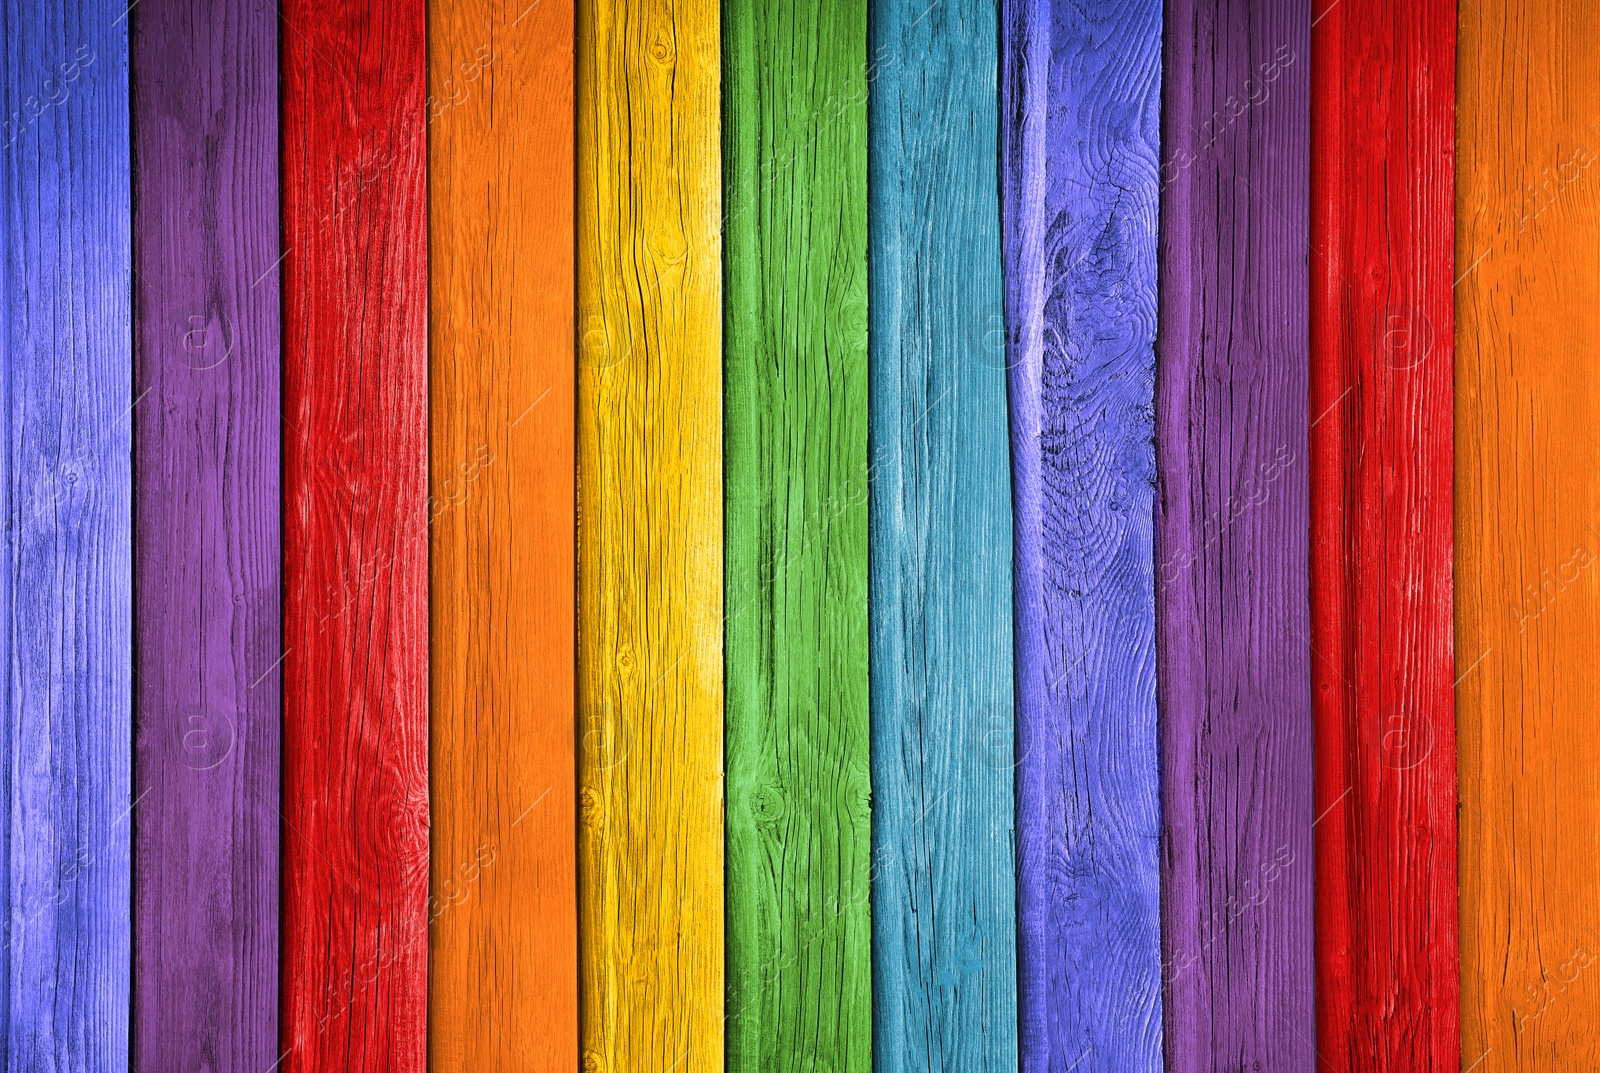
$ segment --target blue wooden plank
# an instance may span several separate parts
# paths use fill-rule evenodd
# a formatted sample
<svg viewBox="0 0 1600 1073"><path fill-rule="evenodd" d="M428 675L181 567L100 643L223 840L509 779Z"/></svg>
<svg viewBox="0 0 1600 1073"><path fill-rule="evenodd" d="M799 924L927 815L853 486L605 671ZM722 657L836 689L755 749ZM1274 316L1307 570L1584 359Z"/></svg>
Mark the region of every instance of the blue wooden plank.
<svg viewBox="0 0 1600 1073"><path fill-rule="evenodd" d="M4 721L0 728L0 790L6 810L0 840L6 873L0 953L0 1020L7 1070L124 1070L128 1067L131 697L131 371L128 45L124 3L89 0L0 0L0 182L0 272L0 361L5 387L0 493L7 537L0 593L5 635Z"/></svg>
<svg viewBox="0 0 1600 1073"><path fill-rule="evenodd" d="M1156 713L1153 452L1162 6L1160 0L1120 0L1088 5L1069 0L1002 0L1005 244L1016 528L1019 990L1022 1070L1157 1073L1162 1067L1160 892L1160 762Z"/></svg>
<svg viewBox="0 0 1600 1073"><path fill-rule="evenodd" d="M870 502L871 721L874 824L873 892L874 1069L1014 1072L1017 1065L1013 773L1012 556L997 155L997 10L994 5L922 0L882 0L872 6L869 118Z"/></svg>

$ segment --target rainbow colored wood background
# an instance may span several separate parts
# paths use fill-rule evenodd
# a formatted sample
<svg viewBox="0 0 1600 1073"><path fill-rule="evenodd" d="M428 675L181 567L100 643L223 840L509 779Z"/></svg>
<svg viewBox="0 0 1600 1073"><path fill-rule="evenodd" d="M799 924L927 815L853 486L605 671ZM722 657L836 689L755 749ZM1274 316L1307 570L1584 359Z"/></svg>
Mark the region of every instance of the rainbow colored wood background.
<svg viewBox="0 0 1600 1073"><path fill-rule="evenodd" d="M0 327L6 556L0 1015L8 1070L685 1071L1586 1071L1600 1064L1600 755L1588 731L1599 593L1593 350L1600 296L1598 17L1577 0L986 0L678 0L645 8L609 0L0 1Z"/></svg>

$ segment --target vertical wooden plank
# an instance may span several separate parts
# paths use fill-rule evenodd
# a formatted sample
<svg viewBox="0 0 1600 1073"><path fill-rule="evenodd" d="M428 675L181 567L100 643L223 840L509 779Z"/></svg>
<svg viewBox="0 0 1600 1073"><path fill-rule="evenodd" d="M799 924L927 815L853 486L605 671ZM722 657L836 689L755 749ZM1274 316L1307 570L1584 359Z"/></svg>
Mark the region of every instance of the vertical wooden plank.
<svg viewBox="0 0 1600 1073"><path fill-rule="evenodd" d="M284 836L282 1069L418 1073L425 1068L428 864L426 199L424 5L418 0L372 5L351 0L289 0L282 10L284 381Z"/></svg>
<svg viewBox="0 0 1600 1073"><path fill-rule="evenodd" d="M868 711L867 517L866 2L825 3L730 0L723 26L726 400L727 858L728 1068L755 1071L786 1066L802 1055L822 1069L865 1072L871 1065L870 778Z"/></svg>
<svg viewBox="0 0 1600 1073"><path fill-rule="evenodd" d="M578 593L580 1032L585 1069L612 1073L651 1068L720 1073L724 1063L722 407L719 6L715 0L674 0L642 8L615 0L580 0L577 19L578 469Z"/></svg>
<svg viewBox="0 0 1600 1073"><path fill-rule="evenodd" d="M1314 1065L1312 886L1313 771L1308 592L1308 164L1309 0L1170 0L1166 7L1163 172L1156 426L1159 496L1156 522L1158 681L1163 756L1165 1017L1169 1069L1178 1072L1247 1068L1308 1072Z"/></svg>
<svg viewBox="0 0 1600 1073"><path fill-rule="evenodd" d="M144 0L131 17L137 220L135 412L137 482L135 798L134 1069L207 1068L223 1073L259 1073L278 1059L281 595L279 216L277 18L272 8L247 1Z"/></svg>
<svg viewBox="0 0 1600 1073"><path fill-rule="evenodd" d="M1338 1070L1460 1070L1456 860L1456 774L1451 611L1455 3L1343 0L1322 5L1312 36L1311 398L1313 680L1317 723L1316 936L1319 1053Z"/></svg>
<svg viewBox="0 0 1600 1073"><path fill-rule="evenodd" d="M1017 1067L1016 899L1014 849L1011 483L1009 479L998 160L998 4L881 0L871 6L872 84L869 106L871 569L874 1069L886 1073L902 1070L1010 1071Z"/></svg>
<svg viewBox="0 0 1600 1073"><path fill-rule="evenodd" d="M1017 728L1018 960L1021 1069L1159 1072L1162 1068L1160 897L1160 773L1155 690L1153 532L1155 469L1153 446L1162 10L1160 0L1128 0L1088 8L1061 0L1004 0L1002 35L1005 257L1015 545Z"/></svg>
<svg viewBox="0 0 1600 1073"><path fill-rule="evenodd" d="M429 126L431 565L432 888L429 1043L432 1069L578 1069L574 612L575 608L573 122L573 0L432 0L429 4Z"/></svg>
<svg viewBox="0 0 1600 1073"><path fill-rule="evenodd" d="M0 582L5 634L4 726L0 733L0 784L4 794L4 930L0 937L0 1015L7 1069L95 1070L127 1068L130 994L131 480L130 156L127 22L120 2L5 0L0 5L0 142L4 181L0 353L5 379L3 476L6 564Z"/></svg>
<svg viewBox="0 0 1600 1073"><path fill-rule="evenodd" d="M1465 0L1459 7L1456 286L1457 719L1459 728L1462 1063L1481 1072L1592 1070L1600 1040L1595 1014L1600 998L1600 745L1594 732L1594 698L1599 687L1600 573L1600 458L1600 383L1595 376L1594 341L1600 330L1600 140L1600 8L1573 0Z"/></svg>

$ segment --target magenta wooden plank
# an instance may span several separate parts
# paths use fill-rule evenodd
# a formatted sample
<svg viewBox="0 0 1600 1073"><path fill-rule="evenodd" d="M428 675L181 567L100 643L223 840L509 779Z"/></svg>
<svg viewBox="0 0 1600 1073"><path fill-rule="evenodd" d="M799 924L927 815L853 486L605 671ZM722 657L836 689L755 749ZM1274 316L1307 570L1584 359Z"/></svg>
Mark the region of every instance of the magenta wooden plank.
<svg viewBox="0 0 1600 1073"><path fill-rule="evenodd" d="M205 1069L221 1073L261 1073L277 1061L279 862L280 607L278 177L277 18L274 6L250 0L143 0L133 13L133 69L136 310L136 692L133 1069Z"/></svg>
<svg viewBox="0 0 1600 1073"><path fill-rule="evenodd" d="M1311 1073L1315 1065L1312 930L1312 729L1308 592L1308 97L1309 0L1169 0L1165 27L1160 298L1156 407L1158 692L1162 725L1164 840L1163 931L1168 1068L1176 1073L1246 1069Z"/></svg>
<svg viewBox="0 0 1600 1073"><path fill-rule="evenodd" d="M5 1070L59 1073L128 1069L131 680L132 638L130 171L127 22L122 0L0 0L0 320L0 436L0 506L4 519L4 569L0 569L3 719L0 723L0 846L5 880L0 897L0 1029Z"/></svg>

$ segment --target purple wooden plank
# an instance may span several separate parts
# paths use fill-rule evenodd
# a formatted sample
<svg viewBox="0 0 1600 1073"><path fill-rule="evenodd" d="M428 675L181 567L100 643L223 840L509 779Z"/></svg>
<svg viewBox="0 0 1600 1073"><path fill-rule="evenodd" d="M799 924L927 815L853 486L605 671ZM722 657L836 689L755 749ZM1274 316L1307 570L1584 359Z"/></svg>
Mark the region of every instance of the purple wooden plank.
<svg viewBox="0 0 1600 1073"><path fill-rule="evenodd" d="M1159 840L1161 825L1155 669L1153 396L1155 371L1162 0L1005 0L1003 29L1004 199L1015 540L1020 1058L1024 1071L1158 1073L1162 1066Z"/></svg>
<svg viewBox="0 0 1600 1073"><path fill-rule="evenodd" d="M1311 827L1313 778L1308 591L1308 150L1309 0L1169 0L1165 31L1160 306L1156 416L1160 496L1157 517L1158 682L1163 749L1165 1013L1169 1069L1178 1073L1239 1069L1294 1073L1314 1069Z"/></svg>
<svg viewBox="0 0 1600 1073"><path fill-rule="evenodd" d="M129 756L131 695L130 244L128 49L123 0L0 0L0 398L0 508L4 515L4 568L0 572L0 705L1 852L5 874L0 889L0 1066L9 1071L71 1072L127 1069L129 990Z"/></svg>
<svg viewBox="0 0 1600 1073"><path fill-rule="evenodd" d="M280 683L279 376L277 17L274 6L253 0L142 0L132 15L136 228L136 642L134 1040L133 1069L261 1073L277 1063Z"/></svg>

